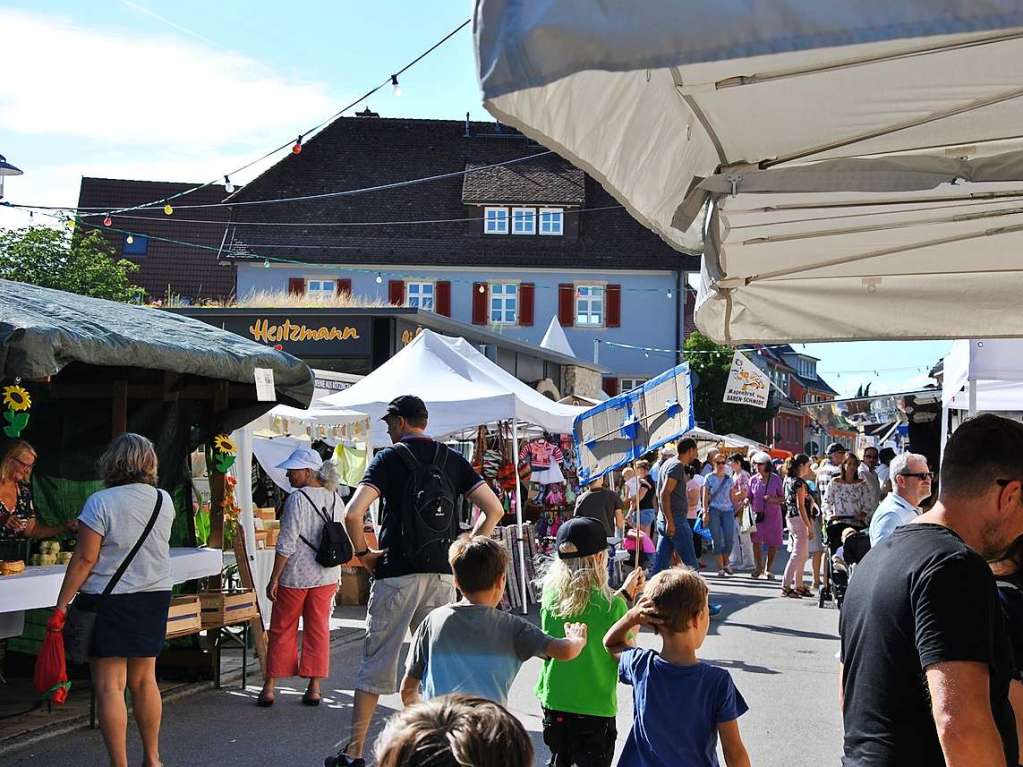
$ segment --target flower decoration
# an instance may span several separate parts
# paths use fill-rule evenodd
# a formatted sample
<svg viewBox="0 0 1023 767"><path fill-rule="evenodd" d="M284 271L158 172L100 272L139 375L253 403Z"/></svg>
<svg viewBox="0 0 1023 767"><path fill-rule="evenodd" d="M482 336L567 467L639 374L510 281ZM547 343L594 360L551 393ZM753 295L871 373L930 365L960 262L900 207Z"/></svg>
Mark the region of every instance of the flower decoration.
<svg viewBox="0 0 1023 767"><path fill-rule="evenodd" d="M222 474L226 474L230 467L234 464L237 453L237 447L228 434L218 434L213 438L214 454L214 465L217 471Z"/></svg>
<svg viewBox="0 0 1023 767"><path fill-rule="evenodd" d="M30 395L27 390L19 385L9 385L2 388L2 403L6 409L4 413L6 424L3 428L4 434L10 438L18 438L27 425L30 417L29 410L32 404Z"/></svg>

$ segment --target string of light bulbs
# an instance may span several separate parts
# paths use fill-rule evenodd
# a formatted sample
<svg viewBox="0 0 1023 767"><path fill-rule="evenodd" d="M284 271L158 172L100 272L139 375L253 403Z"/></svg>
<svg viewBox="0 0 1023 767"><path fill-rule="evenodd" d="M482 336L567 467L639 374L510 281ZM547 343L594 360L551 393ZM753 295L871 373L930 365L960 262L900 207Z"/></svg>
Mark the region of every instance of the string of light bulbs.
<svg viewBox="0 0 1023 767"><path fill-rule="evenodd" d="M390 85L396 97L401 95L399 77L449 40L471 23L471 17L460 24L431 46L381 82L367 91L356 99L317 124L298 134L296 139L285 142L237 168L206 182L144 204L100 211L93 215L102 215L107 218L113 215L139 210L162 207L166 215L172 215L174 210L170 202L223 181L228 195L236 189L229 176L239 174L288 147L293 155L301 155L304 140L326 126L382 89ZM77 211L77 208L61 208L66 211ZM41 206L28 206L35 210L39 210Z"/></svg>

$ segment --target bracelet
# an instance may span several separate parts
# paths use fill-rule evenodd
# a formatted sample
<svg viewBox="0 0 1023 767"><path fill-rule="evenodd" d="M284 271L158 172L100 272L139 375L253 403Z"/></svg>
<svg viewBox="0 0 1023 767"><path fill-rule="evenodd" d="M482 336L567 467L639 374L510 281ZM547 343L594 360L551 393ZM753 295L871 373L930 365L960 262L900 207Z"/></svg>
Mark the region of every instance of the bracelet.
<svg viewBox="0 0 1023 767"><path fill-rule="evenodd" d="M369 553L370 549L366 547L366 549L354 553L354 556L360 558L364 556Z"/></svg>

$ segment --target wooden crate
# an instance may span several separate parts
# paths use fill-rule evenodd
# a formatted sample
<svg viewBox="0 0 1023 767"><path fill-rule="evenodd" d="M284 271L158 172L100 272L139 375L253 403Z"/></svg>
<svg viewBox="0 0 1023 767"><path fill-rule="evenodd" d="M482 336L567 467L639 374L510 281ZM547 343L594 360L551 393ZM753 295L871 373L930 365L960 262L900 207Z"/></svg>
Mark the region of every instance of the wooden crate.
<svg viewBox="0 0 1023 767"><path fill-rule="evenodd" d="M166 634L167 639L197 633L203 626L201 615L201 606L199 598L194 595L173 596L169 610Z"/></svg>
<svg viewBox="0 0 1023 767"><path fill-rule="evenodd" d="M212 591L200 593L202 627L211 627L243 623L258 616L258 610L255 593L251 590L241 590L232 592Z"/></svg>

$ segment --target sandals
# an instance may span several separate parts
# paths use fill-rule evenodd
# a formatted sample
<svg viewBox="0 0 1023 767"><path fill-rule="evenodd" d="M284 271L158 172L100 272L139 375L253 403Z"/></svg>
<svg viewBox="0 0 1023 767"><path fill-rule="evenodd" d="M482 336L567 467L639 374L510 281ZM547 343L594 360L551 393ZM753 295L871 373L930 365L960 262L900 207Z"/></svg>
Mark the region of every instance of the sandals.
<svg viewBox="0 0 1023 767"><path fill-rule="evenodd" d="M801 599L802 595L796 590L784 587L783 587L781 591L781 596L788 598Z"/></svg>
<svg viewBox="0 0 1023 767"><path fill-rule="evenodd" d="M814 592L810 589L806 587L801 588L794 591L801 597L810 598L815 596Z"/></svg>
<svg viewBox="0 0 1023 767"><path fill-rule="evenodd" d="M274 697L265 697L262 692L257 696L256 702L256 706L264 708L268 708L273 706L275 701Z"/></svg>
<svg viewBox="0 0 1023 767"><path fill-rule="evenodd" d="M302 697L302 703L307 706L319 706L321 701L321 696L317 694L316 697L311 696L308 690Z"/></svg>

